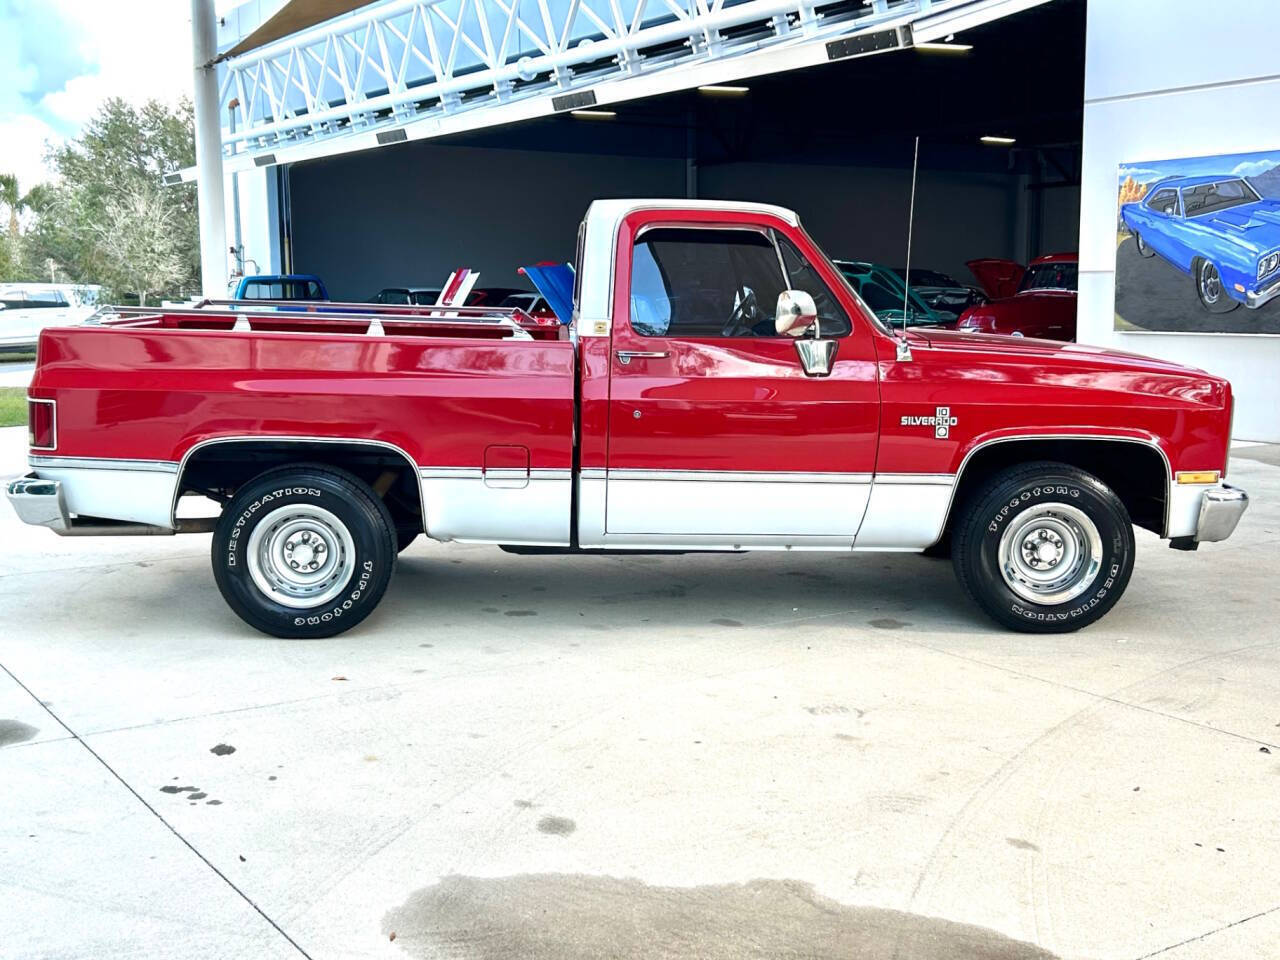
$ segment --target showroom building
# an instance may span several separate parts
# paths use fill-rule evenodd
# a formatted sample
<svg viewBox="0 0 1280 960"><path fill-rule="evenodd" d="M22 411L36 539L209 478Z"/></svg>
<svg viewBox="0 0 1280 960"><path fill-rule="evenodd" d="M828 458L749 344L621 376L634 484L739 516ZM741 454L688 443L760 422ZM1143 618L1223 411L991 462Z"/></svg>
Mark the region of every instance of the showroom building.
<svg viewBox="0 0 1280 960"><path fill-rule="evenodd" d="M1268 254L1279 252L1280 139L1268 117L1280 115L1280 85L1268 40L1280 27L1280 7L1270 0L1164 1L1159 7L1093 0L552 0L249 0L222 10L216 28L217 65L197 106L209 131L216 113L224 172L226 273L308 272L323 277L336 300L363 300L385 287L437 288L459 266L479 271L482 286L527 287L518 266L573 259L577 223L591 199L624 196L750 199L791 206L831 257L898 268L909 264L974 284L970 260L1028 262L1044 254L1079 254L1077 339L1199 366L1232 379L1237 395L1237 437L1280 441L1280 299L1265 301L1280 276L1268 269ZM213 256L206 294L223 287L219 257ZM1205 19L1224 21L1224 31L1205 30Z"/></svg>

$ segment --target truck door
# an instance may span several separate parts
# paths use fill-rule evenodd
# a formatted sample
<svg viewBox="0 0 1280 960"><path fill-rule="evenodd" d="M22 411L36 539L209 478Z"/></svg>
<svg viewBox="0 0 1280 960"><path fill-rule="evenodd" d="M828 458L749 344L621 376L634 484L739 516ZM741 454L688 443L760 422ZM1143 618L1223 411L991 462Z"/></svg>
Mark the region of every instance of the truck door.
<svg viewBox="0 0 1280 960"><path fill-rule="evenodd" d="M678 225L652 210L627 218L618 241L613 312L604 543L621 545L658 543L715 548L757 546L850 548L867 502L876 449L879 399L871 335L854 302L804 234L792 225L753 213L747 221L693 223L681 212ZM807 291L818 305L821 336L839 341L829 376L806 376L793 337L775 334L777 296L787 288Z"/></svg>

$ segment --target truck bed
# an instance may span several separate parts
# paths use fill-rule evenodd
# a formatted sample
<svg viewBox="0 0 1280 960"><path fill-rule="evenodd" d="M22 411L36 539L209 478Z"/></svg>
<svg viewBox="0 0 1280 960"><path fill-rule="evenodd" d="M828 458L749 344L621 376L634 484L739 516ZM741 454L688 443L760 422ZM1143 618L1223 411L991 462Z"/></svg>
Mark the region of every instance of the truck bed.
<svg viewBox="0 0 1280 960"><path fill-rule="evenodd" d="M402 449L420 466L481 469L486 448L494 444L524 446L532 468L568 470L572 463L574 375L573 344L559 338L560 325L537 327L516 311L491 308L392 308L350 304L325 305L359 312L284 311L274 304L255 303L251 308L116 309L102 322L46 330L40 340L38 368L29 395L57 401L58 436L47 457L177 462L196 444L218 437L304 437L376 440Z"/></svg>

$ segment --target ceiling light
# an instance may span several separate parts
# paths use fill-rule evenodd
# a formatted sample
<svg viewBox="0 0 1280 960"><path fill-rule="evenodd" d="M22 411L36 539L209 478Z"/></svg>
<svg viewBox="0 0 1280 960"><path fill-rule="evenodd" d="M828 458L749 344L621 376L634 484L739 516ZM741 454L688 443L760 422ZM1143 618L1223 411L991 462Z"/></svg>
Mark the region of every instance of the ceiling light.
<svg viewBox="0 0 1280 960"><path fill-rule="evenodd" d="M742 95L749 92L749 87L745 86L725 85L714 84L710 85L703 85L696 88L700 92L716 95Z"/></svg>
<svg viewBox="0 0 1280 960"><path fill-rule="evenodd" d="M980 141L987 144L1000 145L1010 145L1016 143L1016 138L990 135L985 135L980 137Z"/></svg>
<svg viewBox="0 0 1280 960"><path fill-rule="evenodd" d="M914 44L915 49L923 52L957 54L966 53L972 50L973 46L969 44L942 42L920 42Z"/></svg>
<svg viewBox="0 0 1280 960"><path fill-rule="evenodd" d="M573 116L586 118L605 119L613 118L617 116L616 112L611 110L601 110L579 109L570 111Z"/></svg>

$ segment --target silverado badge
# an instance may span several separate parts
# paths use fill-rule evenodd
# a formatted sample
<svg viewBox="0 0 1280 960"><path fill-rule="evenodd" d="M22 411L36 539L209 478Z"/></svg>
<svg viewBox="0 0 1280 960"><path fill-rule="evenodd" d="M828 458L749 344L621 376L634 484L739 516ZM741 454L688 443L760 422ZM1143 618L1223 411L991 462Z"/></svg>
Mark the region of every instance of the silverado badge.
<svg viewBox="0 0 1280 960"><path fill-rule="evenodd" d="M949 406L938 406L933 416L901 416L900 425L905 427L914 426L933 426L935 431L935 439L948 439L950 428L958 424L958 418L951 415Z"/></svg>

